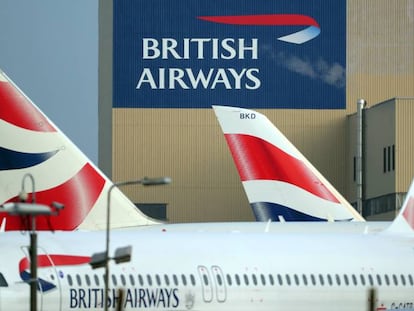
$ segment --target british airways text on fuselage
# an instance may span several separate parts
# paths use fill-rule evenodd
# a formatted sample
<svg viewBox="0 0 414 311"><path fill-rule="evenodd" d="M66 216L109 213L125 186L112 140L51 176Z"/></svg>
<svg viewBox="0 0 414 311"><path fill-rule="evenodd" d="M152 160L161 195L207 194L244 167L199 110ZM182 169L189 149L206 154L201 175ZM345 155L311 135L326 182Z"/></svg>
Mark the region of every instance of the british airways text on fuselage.
<svg viewBox="0 0 414 311"><path fill-rule="evenodd" d="M125 289L124 308L137 308L142 309L149 308L170 309L174 309L178 307L180 302L178 295L178 288L130 288ZM69 294L70 300L69 305L71 309L99 308L103 308L104 294L104 288L71 288ZM119 295L116 289L110 289L108 295L108 308L114 308L119 298Z"/></svg>

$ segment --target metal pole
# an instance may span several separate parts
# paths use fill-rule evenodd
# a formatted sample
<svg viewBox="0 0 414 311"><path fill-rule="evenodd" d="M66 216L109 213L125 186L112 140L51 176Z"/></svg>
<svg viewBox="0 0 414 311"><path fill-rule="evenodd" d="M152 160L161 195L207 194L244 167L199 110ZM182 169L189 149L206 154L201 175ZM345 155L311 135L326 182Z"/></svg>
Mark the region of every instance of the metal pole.
<svg viewBox="0 0 414 311"><path fill-rule="evenodd" d="M23 217L28 217L29 223L27 230L30 231L30 244L28 248L30 260L30 277L29 281L30 291L30 311L37 311L37 292L40 287L38 281L37 271L38 259L38 252L36 226L36 215L51 215L52 211L49 207L43 204L36 204L35 181L33 176L29 173L28 173L23 176L22 183L22 188L19 194L20 202L11 203L7 203L1 206L11 215L17 215ZM28 196L27 192L25 190L25 178L30 178L32 185L32 192L31 203L26 203ZM63 205L54 201L52 204L57 210L63 208Z"/></svg>
<svg viewBox="0 0 414 311"><path fill-rule="evenodd" d="M138 184L142 183L142 180L136 180L132 181L129 181L116 183L112 184L108 190L107 197L107 207L106 230L106 236L105 259L105 270L104 281L105 285L104 302L104 311L108 311L108 302L109 280L109 258L110 236L110 210L111 194L112 190L116 187L127 185Z"/></svg>
<svg viewBox="0 0 414 311"><path fill-rule="evenodd" d="M37 309L37 254L37 235L35 231L36 230L32 230L30 234L30 258L31 262L30 267L31 274L30 285L30 310L32 311L36 311ZM34 219L34 216L31 217Z"/></svg>
<svg viewBox="0 0 414 311"><path fill-rule="evenodd" d="M104 311L108 311L108 306L109 274L109 258L110 230L110 199L112 190L116 187L116 184L112 184L109 189L107 195L107 209L106 230L106 237L105 258L105 268L104 281L105 285L104 302Z"/></svg>
<svg viewBox="0 0 414 311"><path fill-rule="evenodd" d="M106 236L105 259L105 270L104 281L105 285L104 302L104 311L108 311L108 302L109 280L109 258L110 236L110 203L111 193L114 188L122 186L140 184L147 186L148 185L161 185L170 183L171 179L167 177L155 178L150 178L144 177L143 179L121 182L112 184L108 189L107 198L107 207L106 230Z"/></svg>
<svg viewBox="0 0 414 311"><path fill-rule="evenodd" d="M30 242L30 271L31 275L30 282L30 311L37 311L37 285L38 287L37 278L37 244L36 221L36 216L32 215L31 218L32 225L31 223ZM25 188L25 182L26 178L30 178L32 185L32 196L31 200L34 205L36 203L35 190L35 181L33 175L28 173L23 176L22 183L22 188L21 195L26 195Z"/></svg>
<svg viewBox="0 0 414 311"><path fill-rule="evenodd" d="M356 167L356 176L357 192L356 196L357 204L357 210L361 216L362 215L363 195L363 109L365 108L366 102L364 99L358 99L357 104L357 138Z"/></svg>
<svg viewBox="0 0 414 311"><path fill-rule="evenodd" d="M110 205L111 193L114 188L118 186L120 186L136 184L142 183L142 180L137 180L133 181L129 181L117 183L112 184L108 190L107 197L107 207L106 230L106 236L105 259L105 270L104 281L105 285L104 302L104 311L108 311L108 302L109 280L109 258L110 236Z"/></svg>

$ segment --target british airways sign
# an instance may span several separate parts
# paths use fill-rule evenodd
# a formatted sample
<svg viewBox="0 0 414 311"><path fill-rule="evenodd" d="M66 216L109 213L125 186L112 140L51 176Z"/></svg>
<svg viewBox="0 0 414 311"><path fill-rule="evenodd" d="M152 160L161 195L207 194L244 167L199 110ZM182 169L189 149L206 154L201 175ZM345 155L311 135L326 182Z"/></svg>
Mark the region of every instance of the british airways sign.
<svg viewBox="0 0 414 311"><path fill-rule="evenodd" d="M158 0L143 2L129 1L114 1L114 26L113 107L161 108L210 108L212 104L234 105L255 108L295 108L336 109L345 107L345 0L335 2L299 0L253 1L230 0L224 2L219 0L201 1L166 1Z"/></svg>

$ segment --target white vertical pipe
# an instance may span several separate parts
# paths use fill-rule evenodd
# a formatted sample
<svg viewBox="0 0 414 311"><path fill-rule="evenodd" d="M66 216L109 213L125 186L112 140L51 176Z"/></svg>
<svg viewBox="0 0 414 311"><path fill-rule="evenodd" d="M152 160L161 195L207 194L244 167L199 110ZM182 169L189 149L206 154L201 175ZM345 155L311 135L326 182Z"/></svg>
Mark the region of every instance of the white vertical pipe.
<svg viewBox="0 0 414 311"><path fill-rule="evenodd" d="M358 99L357 104L357 139L356 144L357 142L356 155L356 173L357 195L357 211L362 215L363 191L363 132L363 110L366 105L366 101L363 99Z"/></svg>

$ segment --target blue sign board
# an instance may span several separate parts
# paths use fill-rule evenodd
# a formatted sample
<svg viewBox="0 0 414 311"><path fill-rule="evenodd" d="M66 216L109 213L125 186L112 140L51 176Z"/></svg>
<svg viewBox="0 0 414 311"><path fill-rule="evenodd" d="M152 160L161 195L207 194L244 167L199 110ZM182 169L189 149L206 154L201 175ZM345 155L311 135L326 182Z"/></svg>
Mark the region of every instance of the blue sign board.
<svg viewBox="0 0 414 311"><path fill-rule="evenodd" d="M345 109L346 23L346 1L306 0L175 0L156 0L146 1L124 0L114 1L113 74L113 107L140 108L209 108L213 105L229 105L250 108L333 109Z"/></svg>

